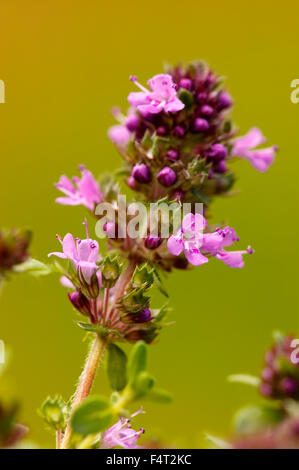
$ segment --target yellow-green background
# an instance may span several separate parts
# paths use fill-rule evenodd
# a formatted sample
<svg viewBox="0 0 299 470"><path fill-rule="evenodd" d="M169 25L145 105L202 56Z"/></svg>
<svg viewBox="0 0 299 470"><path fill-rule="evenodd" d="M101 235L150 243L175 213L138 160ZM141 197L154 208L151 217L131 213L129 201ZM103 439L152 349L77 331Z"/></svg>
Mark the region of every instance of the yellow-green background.
<svg viewBox="0 0 299 470"><path fill-rule="evenodd" d="M176 272L167 281L176 324L162 333L160 340L150 351L150 368L161 385L174 393L175 400L170 406L146 405L147 414L139 420L150 434L156 432L170 442L189 447L203 445L203 430L222 436L229 431L232 413L238 406L255 399L255 390L226 383L227 374L238 372L259 373L263 353L274 327L298 332L298 273L297 240L298 128L299 106L290 102L290 80L299 78L298 45L298 3L285 1L279 6L273 1L184 2L176 0L143 2L132 0L128 2L74 1L0 0L0 77L6 83L6 103L0 105L1 196L0 201L1 226L30 226L34 231L33 255L41 259L58 248L55 233L83 235L82 220L85 213L83 208L61 207L53 202L58 193L52 186L63 172L74 176L78 164L84 163L96 174L117 168L122 162L106 135L108 126L114 123L109 111L112 105L126 106L126 97L132 86L127 77L135 73L142 82L162 70L162 64L204 58L218 72L227 77L227 85L235 100L234 119L244 134L253 124L259 126L267 137L280 148L276 163L267 174L260 174L244 161L234 165L239 177L236 187L242 192L234 198L219 200L214 207L215 221L225 219L236 228L244 248L250 243L256 251L254 255L246 258L246 268L236 271L216 261L190 272ZM82 333L74 324L74 314L56 276L37 280L20 276L7 285L1 298L0 336L14 352L10 371L15 385L15 393L23 402L22 420L31 426L31 438L46 446L54 444L35 412L45 396L59 392L67 397L71 394L82 363L85 346L81 341ZM95 388L97 392L108 390L105 374L101 370Z"/></svg>

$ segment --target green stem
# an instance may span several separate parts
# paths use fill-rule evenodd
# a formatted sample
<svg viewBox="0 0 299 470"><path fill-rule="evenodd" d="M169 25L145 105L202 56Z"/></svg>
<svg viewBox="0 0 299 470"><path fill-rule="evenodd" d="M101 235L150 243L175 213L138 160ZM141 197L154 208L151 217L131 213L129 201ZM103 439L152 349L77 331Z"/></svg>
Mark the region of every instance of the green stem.
<svg viewBox="0 0 299 470"><path fill-rule="evenodd" d="M93 383L102 357L105 350L106 345L106 341L101 338L96 336L91 348L82 374L79 380L79 382L74 398L72 405L71 415L68 423L66 429L62 443L61 448L64 449L69 447L72 429L71 428L71 418L74 411L87 397L89 394Z"/></svg>

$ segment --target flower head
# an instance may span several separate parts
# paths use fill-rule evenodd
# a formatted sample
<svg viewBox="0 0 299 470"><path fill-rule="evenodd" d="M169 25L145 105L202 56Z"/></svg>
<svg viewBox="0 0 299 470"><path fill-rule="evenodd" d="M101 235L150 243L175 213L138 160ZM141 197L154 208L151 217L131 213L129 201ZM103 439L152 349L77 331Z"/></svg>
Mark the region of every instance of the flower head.
<svg viewBox="0 0 299 470"><path fill-rule="evenodd" d="M102 437L101 448L113 448L119 446L125 449L134 449L138 448L137 441L141 435L145 432L142 428L138 431L133 430L130 423L131 420L129 419L120 418L119 421L103 433ZM130 416L132 418L138 414L143 412L141 408L140 410Z"/></svg>
<svg viewBox="0 0 299 470"><path fill-rule="evenodd" d="M177 96L176 86L173 82L171 75L165 74L159 74L150 79L148 83L152 91L149 91L137 82L137 78L133 76L130 79L143 91L139 92L133 92L129 94L128 99L129 103L140 111L143 115L150 114L157 114L163 111L175 113L183 109L185 105Z"/></svg>
<svg viewBox="0 0 299 470"><path fill-rule="evenodd" d="M60 197L56 199L56 202L63 205L83 205L93 212L95 205L102 201L102 194L98 184L91 172L82 165L79 168L82 174L81 178L73 177L71 182L68 177L64 175L61 176L59 182L55 184L55 187L64 193L66 197Z"/></svg>
<svg viewBox="0 0 299 470"><path fill-rule="evenodd" d="M234 140L231 155L241 157L249 160L254 168L261 172L264 172L268 170L269 166L273 163L277 149L276 145L267 148L259 149L255 149L257 146L266 142L266 138L262 134L260 130L256 127L254 127L244 136L238 138Z"/></svg>
<svg viewBox="0 0 299 470"><path fill-rule="evenodd" d="M184 216L181 229L174 235L169 238L167 243L168 251L172 254L178 256L184 251L185 256L190 264L198 266L208 262L208 256L213 256L217 259L222 261L229 266L233 268L240 268L244 266L243 255L249 253L254 253L250 246L247 250L241 251L227 251L223 248L233 244L234 242L239 240L234 229L227 226L223 229L218 229L214 232L202 233L207 224L205 218L199 214L190 214Z"/></svg>
<svg viewBox="0 0 299 470"><path fill-rule="evenodd" d="M12 229L8 230L0 230L0 276L1 278L1 273L11 269L15 266L24 262L29 258L29 246L32 238L32 234L29 230L23 229Z"/></svg>
<svg viewBox="0 0 299 470"><path fill-rule="evenodd" d="M99 253L99 247L98 242L89 238L87 229L87 225L85 221L87 234L87 239L82 240L78 238L74 239L72 234L68 233L62 240L60 236L56 236L62 245L63 252L53 252L48 255L49 257L53 255L63 259L69 259L73 264L78 273L79 278L80 278L88 284L90 284L93 276L96 272L98 268L96 262L98 261Z"/></svg>
<svg viewBox="0 0 299 470"><path fill-rule="evenodd" d="M286 336L279 334L275 339L275 344L265 353L265 361L261 376L261 382L260 391L262 395L270 398L277 399L292 398L298 400L299 396L299 363L292 362L292 354L295 350L296 342L292 336ZM295 342L293 346L293 341Z"/></svg>

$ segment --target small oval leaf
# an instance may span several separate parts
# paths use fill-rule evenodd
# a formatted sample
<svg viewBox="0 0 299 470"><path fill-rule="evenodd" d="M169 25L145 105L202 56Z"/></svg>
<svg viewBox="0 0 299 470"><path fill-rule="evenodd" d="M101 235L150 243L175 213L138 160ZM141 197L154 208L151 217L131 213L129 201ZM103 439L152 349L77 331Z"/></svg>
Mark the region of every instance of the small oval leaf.
<svg viewBox="0 0 299 470"><path fill-rule="evenodd" d="M108 399L104 397L100 396L91 396L86 399L83 403L76 408L71 419L71 424L73 431L84 436L91 434L95 434L104 430L108 427L112 419L113 415L112 409Z"/></svg>

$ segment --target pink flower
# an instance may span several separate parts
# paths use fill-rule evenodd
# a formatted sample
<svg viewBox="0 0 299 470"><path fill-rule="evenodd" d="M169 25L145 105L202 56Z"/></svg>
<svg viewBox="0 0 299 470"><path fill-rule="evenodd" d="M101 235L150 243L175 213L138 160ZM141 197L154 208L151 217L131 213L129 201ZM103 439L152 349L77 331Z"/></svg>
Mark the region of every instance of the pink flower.
<svg viewBox="0 0 299 470"><path fill-rule="evenodd" d="M223 249L233 244L234 242L239 240L234 229L228 226L222 229L218 228L215 232L207 233L201 233L207 224L205 219L199 214L189 214L184 217L181 229L174 235L169 238L167 243L168 251L172 254L178 256L183 251L189 263L196 266L199 266L209 261L207 256L212 256L233 268L240 268L244 266L243 258L243 254L254 253L250 247L244 251L235 251L229 252Z"/></svg>
<svg viewBox="0 0 299 470"><path fill-rule="evenodd" d="M266 142L266 139L258 128L254 127L244 136L238 138L234 140L231 155L241 157L249 160L254 168L261 172L264 172L268 170L269 166L273 163L277 149L276 146L260 149L254 150L255 147Z"/></svg>
<svg viewBox="0 0 299 470"><path fill-rule="evenodd" d="M108 131L108 136L113 143L120 146L124 146L128 143L129 139L130 139L131 133L127 128L126 126L120 124L110 127Z"/></svg>
<svg viewBox="0 0 299 470"><path fill-rule="evenodd" d="M73 177L71 182L68 177L64 175L61 176L59 182L53 186L62 191L67 197L60 197L56 199L56 202L65 205L83 205L89 209L89 210L93 211L95 205L101 202L103 197L98 184L91 172L82 165L78 167L82 175L81 179L77 177Z"/></svg>
<svg viewBox="0 0 299 470"><path fill-rule="evenodd" d="M102 437L101 448L111 448L119 446L125 449L134 449L139 448L137 441L140 436L145 432L142 428L138 431L133 430L130 423L131 420L129 419L120 418L118 422L103 433ZM143 411L139 410L131 416L131 418L135 416L140 413L143 413Z"/></svg>
<svg viewBox="0 0 299 470"><path fill-rule="evenodd" d="M152 91L150 91L137 82L137 78L133 77L129 78L143 91L139 92L133 92L128 95L128 100L131 105L135 107L143 114L158 114L163 110L166 112L178 112L184 108L184 103L177 98L176 85L174 84L171 76L166 74L159 74L150 79L148 83Z"/></svg>
<svg viewBox="0 0 299 470"><path fill-rule="evenodd" d="M216 229L216 231L211 233L207 233L203 235L202 245L201 250L215 256L220 250L227 246L232 245L235 241L239 241L239 236L238 238L234 229L228 226L223 229Z"/></svg>
<svg viewBox="0 0 299 470"><path fill-rule="evenodd" d="M49 257L53 255L63 259L69 259L73 264L78 273L79 277L83 279L89 285L92 277L98 269L97 263L99 256L99 246L97 241L93 240L88 237L88 230L87 232L87 239L82 240L77 238L74 241L72 234L68 233L62 240L60 236L56 236L62 245L63 252L53 252L48 255ZM87 231L87 224L85 221L86 229Z"/></svg>
<svg viewBox="0 0 299 470"><path fill-rule="evenodd" d="M244 265L243 255L246 254L252 254L254 251L249 247L248 246L247 250L239 251L233 251L229 252L224 250L219 251L216 255L215 257L219 260L223 261L225 264L233 268L242 268Z"/></svg>
<svg viewBox="0 0 299 470"><path fill-rule="evenodd" d="M207 224L205 218L200 214L193 215L195 214L190 213L185 216L182 222L182 226L175 235L173 235L168 239L167 244L168 251L172 254L176 256L180 255L183 251L190 264L198 266L208 262L208 258L201 254L200 250L203 237L202 232L206 225Z"/></svg>

